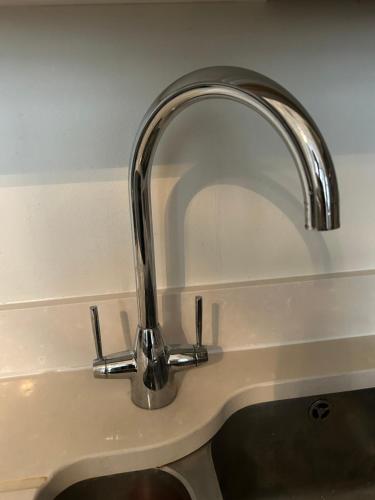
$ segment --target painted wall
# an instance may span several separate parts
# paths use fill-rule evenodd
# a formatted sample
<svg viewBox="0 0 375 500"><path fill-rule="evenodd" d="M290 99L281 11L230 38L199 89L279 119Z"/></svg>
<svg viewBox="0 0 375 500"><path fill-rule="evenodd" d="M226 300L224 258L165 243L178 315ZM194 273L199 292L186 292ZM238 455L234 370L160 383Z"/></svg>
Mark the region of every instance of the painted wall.
<svg viewBox="0 0 375 500"><path fill-rule="evenodd" d="M254 69L278 81L296 95L315 118L329 144L337 168L342 204L342 230L324 234L304 231L301 189L296 170L283 143L269 125L247 109L233 103L217 101L198 103L177 117L160 143L153 175L154 228L159 287L196 285L315 274L375 268L375 201L372 194L375 183L375 110L374 87L375 6L368 2L328 2L309 4L270 1L266 3L201 4L10 8L0 8L0 303L114 293L135 290L127 187L128 161L132 142L143 114L158 92L183 73L208 65L237 65Z"/></svg>

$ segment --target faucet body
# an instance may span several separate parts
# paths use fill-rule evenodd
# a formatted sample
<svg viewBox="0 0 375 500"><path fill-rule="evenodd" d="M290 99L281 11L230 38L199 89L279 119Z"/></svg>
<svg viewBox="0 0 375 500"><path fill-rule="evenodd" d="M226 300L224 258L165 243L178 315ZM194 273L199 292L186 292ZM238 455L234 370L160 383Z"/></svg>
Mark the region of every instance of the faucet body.
<svg viewBox="0 0 375 500"><path fill-rule="evenodd" d="M197 101L208 98L225 98L242 103L257 112L269 121L285 141L295 161L301 182L304 201L306 229L329 230L339 228L339 196L334 166L326 144L317 126L304 108L289 92L272 80L258 73L246 69L234 67L212 67L195 71L180 78L162 92L148 110L139 129L131 157L129 176L130 199L133 229L133 238L139 319L135 351L121 353L103 365L98 357L95 370L96 376L129 376L132 380L132 399L139 406L150 409L162 407L170 403L176 395L176 387L173 376L174 369L198 364L207 360L207 350L198 340L194 346L165 346L158 319L150 186L153 157L158 143L168 123L181 110Z"/></svg>

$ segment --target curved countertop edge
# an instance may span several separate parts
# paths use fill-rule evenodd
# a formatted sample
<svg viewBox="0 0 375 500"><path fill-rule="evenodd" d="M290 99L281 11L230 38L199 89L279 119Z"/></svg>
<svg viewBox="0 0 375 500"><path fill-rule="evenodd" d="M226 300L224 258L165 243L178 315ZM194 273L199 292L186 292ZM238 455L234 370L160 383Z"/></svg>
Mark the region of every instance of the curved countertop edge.
<svg viewBox="0 0 375 500"><path fill-rule="evenodd" d="M166 420L159 427L160 434L152 442L141 445L121 448L86 454L81 452L64 461L62 457L59 464L35 477L20 474L21 466L13 475L19 479L0 481L0 493L0 498L16 500L35 498L36 491L32 481L38 479L47 486L48 498L76 482L93 477L163 466L189 455L209 441L232 414L246 406L268 401L354 390L375 386L375 335L342 339L225 353L217 357L203 369L188 371L182 382L178 398L165 412L158 410L152 412L140 413L127 405L130 417L138 419L142 423L159 418ZM170 433L169 417L182 414L187 417L180 427L176 426ZM198 408L202 408L201 415L192 426L187 425ZM104 391L95 384L94 393L99 402ZM104 381L106 391L110 393L113 381ZM126 412L124 418L124 430L134 433L134 428L126 426ZM86 370L82 381L91 380L87 376L90 371ZM29 490L25 490L27 481L31 481ZM206 406L200 406L205 399L209 400ZM114 388L111 397L117 396ZM85 398L93 397L91 392ZM210 394L205 393L209 386ZM47 408L43 411L48 412L52 408ZM38 500L44 498L38 494ZM48 397L45 402L50 405ZM49 377L45 374L38 377Z"/></svg>
<svg viewBox="0 0 375 500"><path fill-rule="evenodd" d="M375 369L327 377L295 380L281 381L274 383L266 383L240 390L227 400L214 417L177 441L166 443L158 448L153 447L141 449L119 451L111 454L106 453L94 456L85 457L56 471L45 486L49 496L36 496L39 490L35 490L35 497L39 500L46 500L51 498L51 492L57 494L73 484L89 478L157 467L161 467L180 459L192 453L212 439L229 417L239 410L248 406L269 401L326 394L368 388L375 386Z"/></svg>

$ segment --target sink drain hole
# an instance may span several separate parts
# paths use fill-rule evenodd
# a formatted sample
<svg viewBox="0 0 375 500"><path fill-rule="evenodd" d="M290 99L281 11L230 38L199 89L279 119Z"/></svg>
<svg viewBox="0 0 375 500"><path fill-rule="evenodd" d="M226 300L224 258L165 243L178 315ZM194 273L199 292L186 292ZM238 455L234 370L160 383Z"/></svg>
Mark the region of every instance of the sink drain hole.
<svg viewBox="0 0 375 500"><path fill-rule="evenodd" d="M310 417L314 420L325 420L329 415L331 410L329 402L325 400L317 400L311 405L309 409L309 413Z"/></svg>

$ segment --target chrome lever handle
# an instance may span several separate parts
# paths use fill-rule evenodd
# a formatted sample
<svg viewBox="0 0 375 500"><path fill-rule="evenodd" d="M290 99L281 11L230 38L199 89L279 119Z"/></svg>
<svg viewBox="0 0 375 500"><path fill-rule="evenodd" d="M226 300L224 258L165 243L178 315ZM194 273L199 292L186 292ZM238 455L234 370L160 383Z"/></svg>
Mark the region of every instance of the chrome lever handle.
<svg viewBox="0 0 375 500"><path fill-rule="evenodd" d="M201 348L202 344L202 317L203 301L202 296L196 296L195 299L195 317L196 339L196 346Z"/></svg>
<svg viewBox="0 0 375 500"><path fill-rule="evenodd" d="M92 328L97 357L97 360L103 360L102 344L101 337L100 324L97 306L90 306L90 311Z"/></svg>

